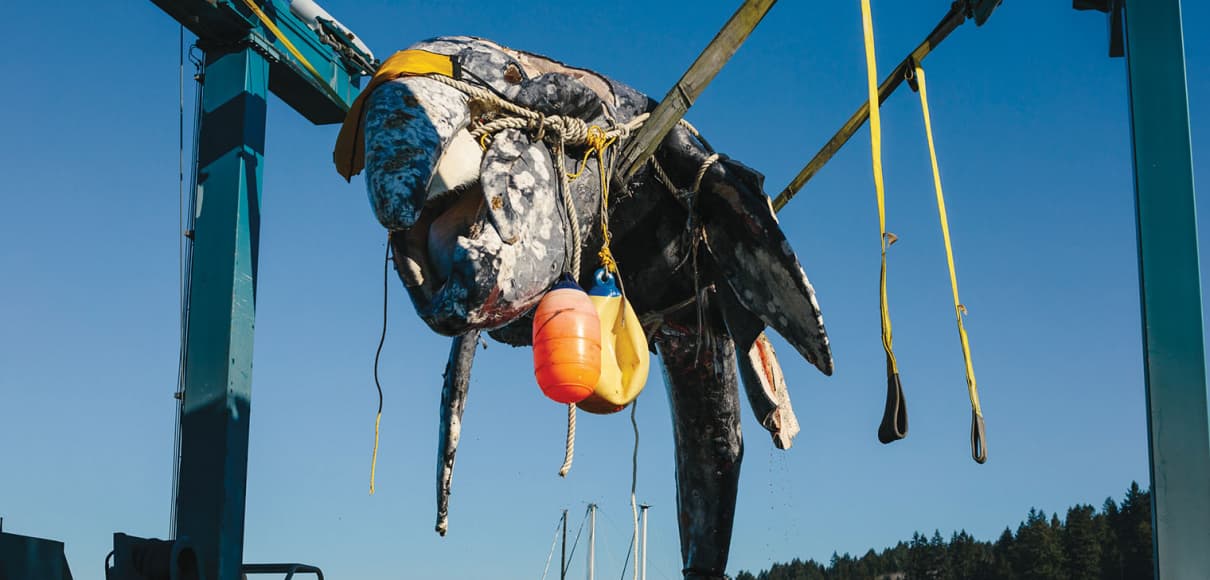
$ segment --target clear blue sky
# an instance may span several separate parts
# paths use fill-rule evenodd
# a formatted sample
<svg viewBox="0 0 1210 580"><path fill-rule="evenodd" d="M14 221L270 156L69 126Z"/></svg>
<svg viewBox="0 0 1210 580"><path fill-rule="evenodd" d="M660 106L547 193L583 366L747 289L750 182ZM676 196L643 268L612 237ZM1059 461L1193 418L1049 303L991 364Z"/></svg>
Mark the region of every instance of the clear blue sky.
<svg viewBox="0 0 1210 580"><path fill-rule="evenodd" d="M890 285L896 344L911 413L910 438L888 447L875 441L884 388L877 305L878 237L866 131L859 134L782 214L782 223L819 293L834 347L836 372L829 380L777 342L803 430L793 450L779 453L745 410L747 440L730 573L790 559L887 546L920 530L967 530L987 540L1035 506L1049 512L1080 502L1098 504L1148 476L1124 61L1107 59L1104 16L1072 11L1069 2L1008 0L980 30L968 23L927 61L932 109L976 367L988 426L990 462L980 467L968 459L968 409L918 102L905 90L883 108L889 228L901 238L892 255ZM112 531L163 537L168 530L177 345L177 24L149 2L10 3L0 44L3 199L0 215L0 512L8 531L64 540L77 579L98 579ZM559 480L564 411L541 397L532 380L529 352L493 343L476 361L455 478L449 537L433 533L435 452L440 380L449 342L422 326L395 280L383 375L386 394L376 496L366 494L375 397L370 368L378 332L383 232L371 215L360 178L346 185L330 166L335 126L315 127L274 98L270 101L247 509L246 560L315 562L333 578L534 577L540 574L560 509L570 507L575 525L588 500L601 504L599 574L616 576L629 534L630 425L625 414L581 420L576 463L569 480ZM770 190L779 190L865 96L858 2L779 3L689 115L719 149L765 173ZM651 0L597 3L332 1L326 6L382 56L428 36L469 33L601 71L655 95L662 95L731 13L734 1L672 7ZM658 372L640 399L639 499L651 503L651 577L680 577L669 412ZM916 44L948 7L949 0L874 3L877 43L884 72ZM1210 36L1186 35L1196 172L1210 170L1210 97ZM1187 30L1210 18L1205 3L1185 2Z"/></svg>

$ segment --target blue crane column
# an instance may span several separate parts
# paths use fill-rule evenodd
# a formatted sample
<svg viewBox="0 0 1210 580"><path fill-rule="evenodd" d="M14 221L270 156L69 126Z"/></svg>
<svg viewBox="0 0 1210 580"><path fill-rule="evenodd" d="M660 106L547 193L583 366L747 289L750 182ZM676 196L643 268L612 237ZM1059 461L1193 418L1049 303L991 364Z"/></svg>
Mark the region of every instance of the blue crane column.
<svg viewBox="0 0 1210 580"><path fill-rule="evenodd" d="M181 411L181 457L176 510L177 539L186 539L196 548L206 579L239 580L242 566L250 402L262 172L265 137L268 64L261 54L247 46L228 52L207 52L198 151L198 183L196 204L184 396Z"/></svg>
<svg viewBox="0 0 1210 580"><path fill-rule="evenodd" d="M151 0L196 35L206 54L198 148L196 206L193 239L181 414L181 445L175 504L177 547L190 546L207 580L240 580L242 574L252 366L262 176L266 122L266 95L270 91L313 124L340 123L358 92L358 79L376 69L376 60L358 47L351 32L325 15L296 14L288 0Z"/></svg>
<svg viewBox="0 0 1210 580"><path fill-rule="evenodd" d="M1125 44L1128 67L1136 197L1136 208L1153 508L1153 520L1156 578L1167 580L1204 580L1210 572L1210 451L1198 244L1180 0L1125 0Z"/></svg>

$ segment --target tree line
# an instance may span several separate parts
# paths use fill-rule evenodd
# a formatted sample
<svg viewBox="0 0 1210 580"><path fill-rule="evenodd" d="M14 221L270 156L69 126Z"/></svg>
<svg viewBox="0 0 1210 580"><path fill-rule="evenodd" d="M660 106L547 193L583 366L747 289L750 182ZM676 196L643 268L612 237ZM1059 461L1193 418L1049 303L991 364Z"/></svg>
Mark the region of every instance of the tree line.
<svg viewBox="0 0 1210 580"><path fill-rule="evenodd" d="M953 533L947 541L936 529L930 537L917 531L912 538L878 552L872 549L859 557L834 553L826 565L812 559L778 563L758 573L740 571L734 580L1147 580L1153 578L1150 493L1133 481L1120 504L1108 497L1099 511L1091 505L1077 505L1069 508L1064 519L1033 508L1013 532L1008 526L994 542L977 540L964 530Z"/></svg>

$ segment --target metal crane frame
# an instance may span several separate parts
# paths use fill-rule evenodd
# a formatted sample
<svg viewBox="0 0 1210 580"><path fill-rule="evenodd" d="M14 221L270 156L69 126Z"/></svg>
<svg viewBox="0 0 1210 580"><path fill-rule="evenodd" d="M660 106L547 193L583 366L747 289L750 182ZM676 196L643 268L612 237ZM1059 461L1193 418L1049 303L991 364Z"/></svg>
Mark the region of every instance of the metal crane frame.
<svg viewBox="0 0 1210 580"><path fill-rule="evenodd" d="M237 0L152 0L158 6L197 35L207 55L197 162L196 220L192 238L192 285L181 418L182 435L176 511L177 540L191 545L207 580L238 580L242 564L253 339L267 92L271 91L314 124L341 122L367 70L291 14L287 0L258 0L285 38L268 29L245 3ZM1210 431L1208 425L1200 279L1180 0L1075 0L1110 12L1111 38L1123 39L1129 79L1149 437L1157 578L1200 578L1210 563ZM318 78L292 56L284 41L292 43L320 74Z"/></svg>

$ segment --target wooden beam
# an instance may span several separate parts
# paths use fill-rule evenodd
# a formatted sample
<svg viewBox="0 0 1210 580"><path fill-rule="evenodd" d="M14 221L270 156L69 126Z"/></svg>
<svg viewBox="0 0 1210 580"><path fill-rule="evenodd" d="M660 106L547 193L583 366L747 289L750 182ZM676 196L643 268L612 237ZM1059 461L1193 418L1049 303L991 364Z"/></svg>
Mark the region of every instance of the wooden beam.
<svg viewBox="0 0 1210 580"><path fill-rule="evenodd" d="M780 211L815 174L829 161L866 122L869 117L869 100L863 102L841 128L818 152L774 200L773 205L775 211ZM966 20L965 2L955 2L945 16L924 41L899 63L880 85L878 91L879 104L883 103L901 84L913 68L912 63L921 61L954 30Z"/></svg>
<svg viewBox="0 0 1210 580"><path fill-rule="evenodd" d="M766 14L776 0L746 0L667 94L635 136L626 143L621 153L619 175L624 179L630 177L650 158L669 131L673 128Z"/></svg>

